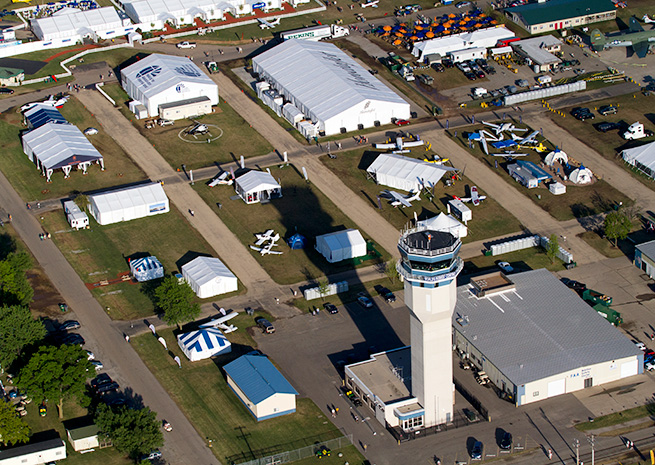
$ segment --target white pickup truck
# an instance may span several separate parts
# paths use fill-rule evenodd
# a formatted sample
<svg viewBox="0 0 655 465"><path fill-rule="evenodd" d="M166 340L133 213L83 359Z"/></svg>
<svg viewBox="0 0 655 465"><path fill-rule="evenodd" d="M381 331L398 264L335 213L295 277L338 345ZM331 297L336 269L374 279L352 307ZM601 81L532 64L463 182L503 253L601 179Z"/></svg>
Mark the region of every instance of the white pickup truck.
<svg viewBox="0 0 655 465"><path fill-rule="evenodd" d="M180 49L192 49L196 48L196 43L192 42L185 41L180 43L179 42L176 46Z"/></svg>

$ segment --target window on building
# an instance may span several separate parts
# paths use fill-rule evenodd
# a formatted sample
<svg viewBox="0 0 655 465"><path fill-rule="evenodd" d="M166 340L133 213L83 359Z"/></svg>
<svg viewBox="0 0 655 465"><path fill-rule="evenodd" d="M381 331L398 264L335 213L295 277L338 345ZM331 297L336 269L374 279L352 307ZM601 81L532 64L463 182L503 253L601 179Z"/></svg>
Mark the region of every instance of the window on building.
<svg viewBox="0 0 655 465"><path fill-rule="evenodd" d="M539 395L539 391L535 391L534 393L533 391L533 397L538 397Z"/></svg>
<svg viewBox="0 0 655 465"><path fill-rule="evenodd" d="M424 417L422 416L418 416L420 417L410 418L412 419L403 420L403 428L404 430L408 430L416 428L419 428L423 426Z"/></svg>
<svg viewBox="0 0 655 465"><path fill-rule="evenodd" d="M593 386L593 378L586 378L584 381L584 388L589 388Z"/></svg>

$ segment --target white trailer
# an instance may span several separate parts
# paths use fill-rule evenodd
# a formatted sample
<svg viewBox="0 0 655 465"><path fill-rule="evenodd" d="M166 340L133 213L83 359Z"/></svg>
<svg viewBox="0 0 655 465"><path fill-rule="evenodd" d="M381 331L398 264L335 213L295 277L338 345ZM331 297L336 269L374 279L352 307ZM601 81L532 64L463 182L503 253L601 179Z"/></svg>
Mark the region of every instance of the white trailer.
<svg viewBox="0 0 655 465"><path fill-rule="evenodd" d="M448 55L454 63L458 63L470 60L486 57L486 48L481 47L477 48L471 48L453 51L448 53Z"/></svg>
<svg viewBox="0 0 655 465"><path fill-rule="evenodd" d="M323 25L288 31L281 33L282 40L296 39L318 41L322 39L326 39L343 37L349 35L349 29L338 25Z"/></svg>

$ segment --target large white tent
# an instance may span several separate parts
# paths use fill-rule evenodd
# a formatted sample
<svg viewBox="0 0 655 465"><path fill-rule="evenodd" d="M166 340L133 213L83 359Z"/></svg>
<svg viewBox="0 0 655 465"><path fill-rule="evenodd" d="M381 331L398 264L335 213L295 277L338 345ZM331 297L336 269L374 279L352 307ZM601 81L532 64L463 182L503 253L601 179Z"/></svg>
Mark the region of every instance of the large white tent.
<svg viewBox="0 0 655 465"><path fill-rule="evenodd" d="M187 101L203 97L209 100L212 106L219 104L218 85L208 76L189 58L176 56L157 54L153 54L121 70L121 84L131 98L140 102L145 106L150 116L159 116L159 105ZM208 107L198 101L199 110Z"/></svg>
<svg viewBox="0 0 655 465"><path fill-rule="evenodd" d="M74 125L51 122L23 134L22 141L24 153L37 165L49 182L53 172L57 169L62 169L66 178L70 175L71 169L75 167L85 172L92 163L98 163L104 171L103 157L78 128Z"/></svg>
<svg viewBox="0 0 655 465"><path fill-rule="evenodd" d="M380 154L367 169L368 174L373 177L378 184L407 191L418 191L424 186L436 185L446 171L452 171L453 169L447 167L400 155L394 154Z"/></svg>
<svg viewBox="0 0 655 465"><path fill-rule="evenodd" d="M623 160L627 163L641 171L652 178L655 178L655 141L647 144L632 148L623 150L621 153Z"/></svg>
<svg viewBox="0 0 655 465"><path fill-rule="evenodd" d="M422 60L427 56L439 54L441 57L445 57L448 53L460 50L475 48L488 48L495 47L499 41L515 37L514 33L503 26L498 26L469 32L465 32L423 41L416 42L413 47L412 54Z"/></svg>
<svg viewBox="0 0 655 465"><path fill-rule="evenodd" d="M252 170L245 174L238 177L235 181L235 192L248 204L255 203L281 197L282 195L281 186L270 173L261 171Z"/></svg>
<svg viewBox="0 0 655 465"><path fill-rule="evenodd" d="M199 298L207 298L237 290L238 285L236 276L217 258L200 256L182 266L182 273L184 278Z"/></svg>
<svg viewBox="0 0 655 465"><path fill-rule="evenodd" d="M427 229L435 231L444 231L449 232L455 236L461 238L467 236L467 227L456 219L451 215L447 215L442 212L437 216L417 222L417 226L426 228Z"/></svg>
<svg viewBox="0 0 655 465"><path fill-rule="evenodd" d="M393 118L406 119L410 118L410 104L371 74L348 55L331 43L290 39L253 58L253 70L297 108L309 119L318 124L318 129L328 135L371 127L377 124L389 124Z"/></svg>
<svg viewBox="0 0 655 465"><path fill-rule="evenodd" d="M169 201L160 182L153 183L106 192L89 196L89 211L100 225L105 225L170 212Z"/></svg>
<svg viewBox="0 0 655 465"><path fill-rule="evenodd" d="M367 254L367 249L366 242L359 231L354 229L348 229L316 237L316 250L324 256L328 262L333 263L353 258L364 256Z"/></svg>
<svg viewBox="0 0 655 465"><path fill-rule="evenodd" d="M591 170L582 165L573 171L569 176L570 181L576 184L587 184L593 181L593 174Z"/></svg>
<svg viewBox="0 0 655 465"><path fill-rule="evenodd" d="M544 163L547 165L552 167L557 161L563 165L568 164L568 155L563 151L557 148L548 154L545 158Z"/></svg>
<svg viewBox="0 0 655 465"><path fill-rule="evenodd" d="M231 344L219 328L201 328L198 330L178 335L177 339L179 347L188 358L192 362L205 359L220 354L226 354L231 352Z"/></svg>
<svg viewBox="0 0 655 465"><path fill-rule="evenodd" d="M43 41L71 39L73 43L89 38L95 41L99 39L106 39L123 36L134 30L134 26L126 16L121 17L114 7L103 7L94 9L84 10L73 8L62 8L51 16L35 19L31 21L34 34Z"/></svg>

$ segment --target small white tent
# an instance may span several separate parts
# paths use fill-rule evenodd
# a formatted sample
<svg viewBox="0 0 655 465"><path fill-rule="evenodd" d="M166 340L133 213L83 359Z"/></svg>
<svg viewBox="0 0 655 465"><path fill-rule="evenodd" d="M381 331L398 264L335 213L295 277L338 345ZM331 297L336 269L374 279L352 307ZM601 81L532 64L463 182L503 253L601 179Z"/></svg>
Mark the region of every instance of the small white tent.
<svg viewBox="0 0 655 465"><path fill-rule="evenodd" d="M557 149L551 152L546 156L544 161L547 166L553 166L555 162L558 162L565 166L568 162L568 158L567 154L563 151L557 148Z"/></svg>
<svg viewBox="0 0 655 465"><path fill-rule="evenodd" d="M281 197L282 193L281 186L270 173L261 171L252 170L247 173L240 176L235 180L235 192L248 204L255 203Z"/></svg>
<svg viewBox="0 0 655 465"><path fill-rule="evenodd" d="M198 257L182 266L183 277L194 291L199 298L206 298L234 291L238 288L237 278L218 258L208 257Z"/></svg>
<svg viewBox="0 0 655 465"><path fill-rule="evenodd" d="M423 186L429 187L438 183L445 172L454 170L445 166L427 162L416 159L394 154L380 154L367 169L367 173L373 177L378 184L407 191L419 191Z"/></svg>
<svg viewBox="0 0 655 465"><path fill-rule="evenodd" d="M587 184L593 181L593 174L591 170L582 165L572 172L569 176L570 181L576 184Z"/></svg>
<svg viewBox="0 0 655 465"><path fill-rule="evenodd" d="M563 184L559 182L553 182L555 183L551 183L548 187L550 192L554 195L561 195L566 193L566 186Z"/></svg>
<svg viewBox="0 0 655 465"><path fill-rule="evenodd" d="M333 263L348 259L359 257L367 254L367 250L366 243L359 231L354 229L348 229L316 237L316 250L324 256L328 262Z"/></svg>
<svg viewBox="0 0 655 465"><path fill-rule="evenodd" d="M442 212L437 216L421 221L417 221L417 226L426 228L435 231L444 231L449 232L456 237L461 238L467 236L467 227L461 223L451 215L447 215Z"/></svg>
<svg viewBox="0 0 655 465"><path fill-rule="evenodd" d="M188 358L192 362L208 358L220 354L226 354L231 352L231 344L224 335L218 328L203 328L188 333L180 334L177 338L179 347Z"/></svg>

